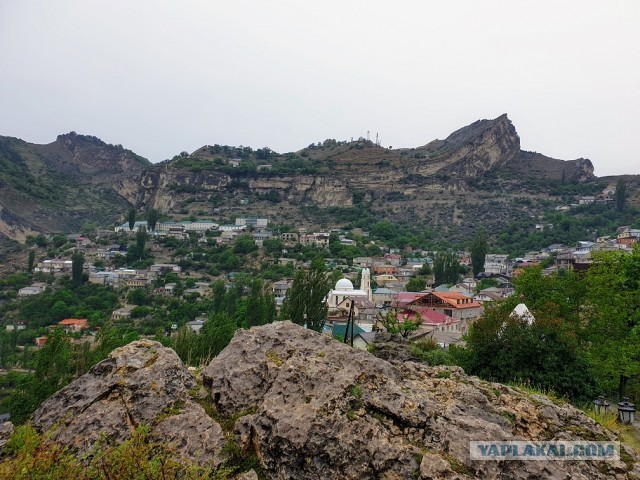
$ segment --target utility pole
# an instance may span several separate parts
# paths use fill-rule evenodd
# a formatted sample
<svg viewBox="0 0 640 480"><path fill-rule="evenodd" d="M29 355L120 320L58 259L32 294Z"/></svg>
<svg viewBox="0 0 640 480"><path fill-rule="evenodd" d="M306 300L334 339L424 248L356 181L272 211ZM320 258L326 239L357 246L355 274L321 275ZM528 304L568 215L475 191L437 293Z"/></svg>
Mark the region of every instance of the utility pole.
<svg viewBox="0 0 640 480"><path fill-rule="evenodd" d="M343 343L347 343L347 339L349 335L349 329L351 326L350 344L353 348L354 322L354 302L353 298L350 298L351 303L347 321Z"/></svg>

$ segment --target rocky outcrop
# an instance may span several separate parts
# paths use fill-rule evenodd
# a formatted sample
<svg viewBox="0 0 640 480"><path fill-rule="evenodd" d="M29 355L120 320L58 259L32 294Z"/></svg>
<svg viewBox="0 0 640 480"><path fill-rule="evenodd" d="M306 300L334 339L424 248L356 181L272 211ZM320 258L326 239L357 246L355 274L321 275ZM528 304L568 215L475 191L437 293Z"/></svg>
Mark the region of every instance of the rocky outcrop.
<svg viewBox="0 0 640 480"><path fill-rule="evenodd" d="M122 442L130 437L135 428L142 425L150 427L152 433L175 449L177 456L185 461L203 465L216 466L220 464L224 438L221 427L207 415L203 408L191 399L188 391L196 386L196 381L174 352L157 342L141 340L113 351L107 359L94 366L89 372L58 392L41 405L33 416L33 424L40 432L49 431L51 439L83 453L88 453L94 444L105 439L114 442Z"/></svg>
<svg viewBox="0 0 640 480"><path fill-rule="evenodd" d="M574 160L564 161L551 158L535 152L531 152L521 151L517 157L505 167L509 171L515 176L519 177L523 180L530 178L545 178L555 180L560 180L564 179L567 182L587 182L595 180L594 169L591 160L582 158Z"/></svg>
<svg viewBox="0 0 640 480"><path fill-rule="evenodd" d="M595 462L561 462L471 461L468 443L473 440L614 440L614 436L572 406L465 375L459 367L430 367L410 361L394 364L288 322L278 322L238 332L228 347L203 370L201 386L172 350L145 339L118 349L83 376L51 397L34 413L32 424L49 438L85 456L96 442L121 442L129 438L135 428L145 424L156 438L169 444L184 463L213 467L231 467L239 475L242 455L260 462L261 479L405 479L494 478L537 479L541 478L630 479L640 476L640 465L629 449L621 461ZM257 479L255 470L243 473L239 478ZM0 432L0 443L10 434L10 425ZM209 407L221 425L207 414Z"/></svg>
<svg viewBox="0 0 640 480"><path fill-rule="evenodd" d="M0 453L8 441L10 437L14 432L14 425L10 422L5 422L0 425Z"/></svg>
<svg viewBox="0 0 640 480"><path fill-rule="evenodd" d="M239 417L235 424L235 435L242 448L258 456L269 478L292 479L338 478L342 479L473 478L630 478L640 473L639 464L616 462L508 462L472 461L469 457L469 441L474 440L531 440L612 439L612 435L569 404L557 405L546 397L526 394L503 385L488 383L466 375L457 367L431 368L411 361L395 366L366 352L355 350L330 338L286 322L238 332L231 343L202 373L205 385L210 388L213 405L221 414Z"/></svg>
<svg viewBox="0 0 640 480"><path fill-rule="evenodd" d="M470 180L478 178L490 170L508 164L516 158L520 152L520 140L515 128L505 113L494 120L480 120L458 130L444 140L436 140L424 146L411 151L412 155L424 159L418 165L412 168L412 172L427 176L437 175L448 177L452 182Z"/></svg>

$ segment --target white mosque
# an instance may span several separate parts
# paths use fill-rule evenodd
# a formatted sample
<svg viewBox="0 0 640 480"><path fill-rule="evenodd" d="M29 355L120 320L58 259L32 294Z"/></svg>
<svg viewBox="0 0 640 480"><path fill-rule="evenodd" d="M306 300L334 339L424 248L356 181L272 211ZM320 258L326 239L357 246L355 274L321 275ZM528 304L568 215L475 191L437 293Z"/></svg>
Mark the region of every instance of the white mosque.
<svg viewBox="0 0 640 480"><path fill-rule="evenodd" d="M327 303L329 310L336 309L341 305L346 298L357 299L366 299L372 302L372 292L370 282L370 272L368 268L364 268L361 273L361 289L355 289L351 281L345 278L338 280L333 290L330 290L327 297Z"/></svg>

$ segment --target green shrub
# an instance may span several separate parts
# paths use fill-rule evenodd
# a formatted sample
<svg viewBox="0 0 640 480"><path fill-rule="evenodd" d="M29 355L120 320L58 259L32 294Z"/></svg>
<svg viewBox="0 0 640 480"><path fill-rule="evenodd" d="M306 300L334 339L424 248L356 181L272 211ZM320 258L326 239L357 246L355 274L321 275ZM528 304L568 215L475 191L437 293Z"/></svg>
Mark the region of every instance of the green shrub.
<svg viewBox="0 0 640 480"><path fill-rule="evenodd" d="M72 478L76 480L127 480L134 479L157 480L168 478L178 478L186 480L223 479L230 478L232 469L224 467L213 470L209 468L183 465L176 460L171 449L167 445L153 441L146 427L139 427L128 441L113 446L100 441L95 445L92 454L84 458L82 463L70 450L38 434L29 424L17 428L7 444L8 456L0 462L0 478L19 480L46 479L51 480L66 480Z"/></svg>

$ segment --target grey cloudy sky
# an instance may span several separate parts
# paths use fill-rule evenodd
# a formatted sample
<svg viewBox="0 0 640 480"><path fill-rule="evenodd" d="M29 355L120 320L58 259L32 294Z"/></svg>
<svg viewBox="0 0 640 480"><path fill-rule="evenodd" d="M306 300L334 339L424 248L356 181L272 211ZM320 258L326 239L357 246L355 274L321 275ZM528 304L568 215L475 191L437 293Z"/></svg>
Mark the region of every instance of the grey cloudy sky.
<svg viewBox="0 0 640 480"><path fill-rule="evenodd" d="M347 139L379 131L383 146L419 146L478 119L508 114L520 134L522 147L562 159L591 158L599 175L640 172L637 141L640 137L640 2L636 0L535 0L360 1L206 0L0 0L0 135L16 136L35 143L50 143L59 134L73 130L127 147L155 162L213 143L259 147L268 146L278 151L293 151L326 138Z"/></svg>

